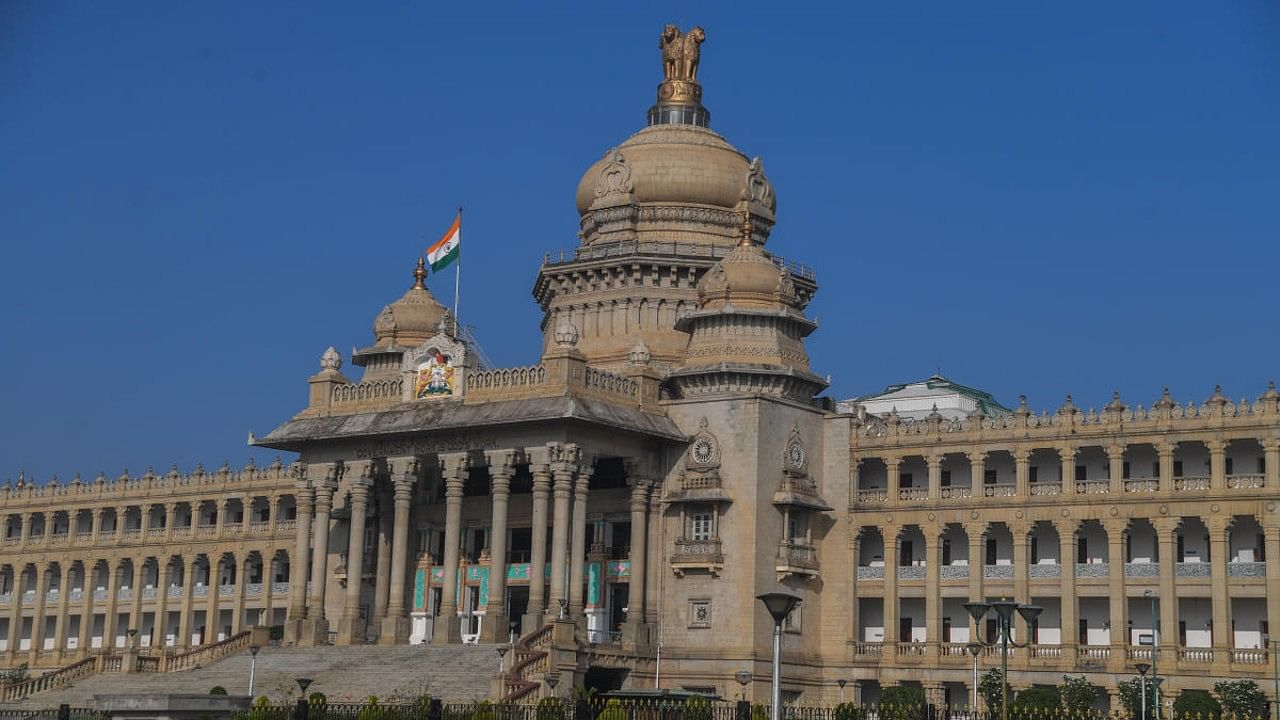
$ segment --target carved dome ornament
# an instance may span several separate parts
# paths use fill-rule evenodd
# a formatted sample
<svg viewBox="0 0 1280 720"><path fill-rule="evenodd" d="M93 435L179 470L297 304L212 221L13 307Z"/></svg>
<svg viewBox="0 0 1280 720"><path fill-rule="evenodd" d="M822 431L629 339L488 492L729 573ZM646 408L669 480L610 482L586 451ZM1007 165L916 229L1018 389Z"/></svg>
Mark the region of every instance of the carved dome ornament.
<svg viewBox="0 0 1280 720"><path fill-rule="evenodd" d="M320 366L323 371L331 371L336 372L342 367L342 360L340 355L334 347L330 346L322 355L320 359Z"/></svg>
<svg viewBox="0 0 1280 720"><path fill-rule="evenodd" d="M580 336L578 328L567 318L563 318L558 323L555 330L554 337L556 342L559 347L573 347L577 345Z"/></svg>
<svg viewBox="0 0 1280 720"><path fill-rule="evenodd" d="M746 177L746 185L741 194L741 199L749 203L765 207L772 212L776 210L776 198L771 184L765 174L762 159L757 156L751 160Z"/></svg>
<svg viewBox="0 0 1280 720"><path fill-rule="evenodd" d="M599 178L594 193L596 198L603 198L610 195L618 195L629 194L635 189L631 179L631 171L621 151L616 147L610 149L605 155L605 165L600 169Z"/></svg>
<svg viewBox="0 0 1280 720"><path fill-rule="evenodd" d="M650 363L652 359L652 355L647 345L642 338L639 338L628 354L628 358L631 365L646 365Z"/></svg>
<svg viewBox="0 0 1280 720"><path fill-rule="evenodd" d="M787 470L795 472L803 472L807 465L808 457L797 425L793 429L784 450L784 466Z"/></svg>

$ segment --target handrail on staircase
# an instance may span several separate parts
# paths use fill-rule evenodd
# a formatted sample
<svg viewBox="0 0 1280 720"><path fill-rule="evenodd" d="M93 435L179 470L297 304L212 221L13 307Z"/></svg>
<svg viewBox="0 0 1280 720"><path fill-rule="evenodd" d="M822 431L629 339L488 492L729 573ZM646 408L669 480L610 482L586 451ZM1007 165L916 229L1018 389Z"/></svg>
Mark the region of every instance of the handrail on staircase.
<svg viewBox="0 0 1280 720"><path fill-rule="evenodd" d="M172 672L186 669L193 666L203 660L212 660L221 658L248 647L251 631L247 630L231 636L221 641L208 645L202 646L176 654L164 656L159 664L158 671L163 672Z"/></svg>
<svg viewBox="0 0 1280 720"><path fill-rule="evenodd" d="M12 701L19 700L33 694L57 687L94 672L97 660L96 656L90 656L40 676L7 686L0 690L0 698L6 701Z"/></svg>
<svg viewBox="0 0 1280 720"><path fill-rule="evenodd" d="M518 639L513 648L513 663L505 681L506 694L502 697L502 702L514 702L519 701L538 689L541 683L525 676L535 664L549 656L548 648L551 641L553 625L545 623L539 627Z"/></svg>

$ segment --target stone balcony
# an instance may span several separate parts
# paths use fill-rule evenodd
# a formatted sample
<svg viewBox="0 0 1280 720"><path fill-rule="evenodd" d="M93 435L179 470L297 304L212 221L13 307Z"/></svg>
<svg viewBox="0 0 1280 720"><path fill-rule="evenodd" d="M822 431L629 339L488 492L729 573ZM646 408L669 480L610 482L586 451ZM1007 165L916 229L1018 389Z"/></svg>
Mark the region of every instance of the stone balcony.
<svg viewBox="0 0 1280 720"><path fill-rule="evenodd" d="M724 562L720 539L696 540L681 538L676 540L673 552L670 559L672 570L679 578L690 572L707 572L714 576L718 575L723 568Z"/></svg>
<svg viewBox="0 0 1280 720"><path fill-rule="evenodd" d="M791 541L784 541L779 544L775 568L780 578L790 575L817 576L819 569L817 554L815 546Z"/></svg>
<svg viewBox="0 0 1280 720"><path fill-rule="evenodd" d="M890 489L882 487L857 488L853 493L852 503L853 507L941 500L967 500L981 498L1020 497L1016 485L1009 483L976 485L948 485L940 487L936 495L931 494L928 487L920 486L899 487L890 499ZM1067 488L1059 481L1040 481L1027 483L1026 497L1041 498L1063 496L1069 489L1074 495L1113 495L1113 484L1109 478L1072 481ZM1176 476L1170 479L1170 495L1209 493L1215 491L1211 476ZM1123 494L1161 494L1161 480L1157 477L1122 478L1118 486ZM1225 476L1222 482L1226 490L1257 489L1266 487L1265 474L1233 474Z"/></svg>

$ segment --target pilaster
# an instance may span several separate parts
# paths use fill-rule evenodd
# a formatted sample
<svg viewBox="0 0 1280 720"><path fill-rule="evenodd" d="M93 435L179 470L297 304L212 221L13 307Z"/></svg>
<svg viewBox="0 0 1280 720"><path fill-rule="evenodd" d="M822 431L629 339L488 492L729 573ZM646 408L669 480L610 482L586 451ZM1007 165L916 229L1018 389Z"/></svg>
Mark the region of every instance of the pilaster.
<svg viewBox="0 0 1280 720"><path fill-rule="evenodd" d="M446 489L446 533L443 560L444 579L442 589L440 610L433 626L433 643L461 643L461 626L457 611L459 552L461 536L461 517L464 480L470 468L470 462L466 453L440 454L441 465Z"/></svg>
<svg viewBox="0 0 1280 720"><path fill-rule="evenodd" d="M413 488L420 467L415 457L398 458L392 462L393 480L394 521L391 548L391 572L387 611L379 637L379 643L385 645L406 643L409 635L409 623L405 605L406 583L409 562L408 535Z"/></svg>

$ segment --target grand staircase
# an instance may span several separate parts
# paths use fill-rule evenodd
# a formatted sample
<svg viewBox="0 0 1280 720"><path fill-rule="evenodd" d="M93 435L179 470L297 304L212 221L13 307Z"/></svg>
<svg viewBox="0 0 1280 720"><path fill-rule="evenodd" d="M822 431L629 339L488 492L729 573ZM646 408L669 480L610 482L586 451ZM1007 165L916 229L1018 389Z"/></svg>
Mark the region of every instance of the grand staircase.
<svg viewBox="0 0 1280 720"><path fill-rule="evenodd" d="M308 677L314 680L308 692L323 692L330 702L354 702L375 694L380 700L411 699L424 694L447 701L468 701L488 698L491 681L498 669L499 658L494 645L408 645L388 646L263 647L256 659L254 696L266 695L275 703L297 698L296 678ZM76 707L91 706L94 694L145 692L175 692L206 693L216 685L225 688L229 694L247 694L251 658L246 646L220 659L187 665L183 670L123 673L109 671L79 674L60 685L29 694L0 707L44 708L66 703Z"/></svg>

